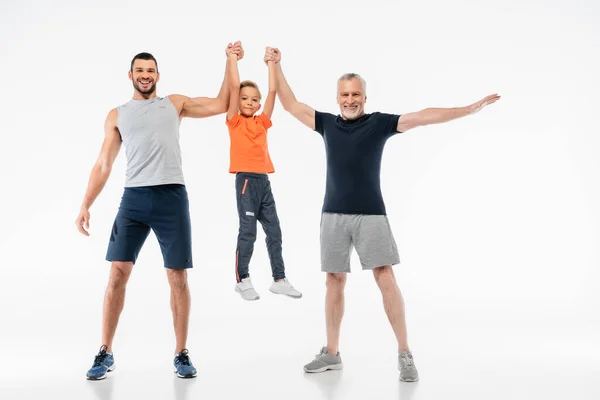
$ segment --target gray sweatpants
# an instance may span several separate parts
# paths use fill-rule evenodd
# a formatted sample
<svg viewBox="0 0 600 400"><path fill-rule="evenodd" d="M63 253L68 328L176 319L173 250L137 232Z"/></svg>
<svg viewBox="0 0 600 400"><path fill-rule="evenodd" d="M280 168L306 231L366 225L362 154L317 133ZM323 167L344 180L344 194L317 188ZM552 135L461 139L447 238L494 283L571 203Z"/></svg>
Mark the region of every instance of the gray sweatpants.
<svg viewBox="0 0 600 400"><path fill-rule="evenodd" d="M322 213L320 237L322 271L334 273L350 272L350 258L352 247L356 249L363 269L371 269L388 265L394 265L400 262L398 250L386 215L374 215Z"/></svg>
<svg viewBox="0 0 600 400"><path fill-rule="evenodd" d="M257 229L257 220L260 222L266 235L266 243L274 280L285 278L285 271L282 253L282 233L269 180L267 174L243 173L236 173L236 182L235 180L238 213L239 217L239 229L236 254L236 278L238 282L245 278L249 277L249 264L253 252Z"/></svg>

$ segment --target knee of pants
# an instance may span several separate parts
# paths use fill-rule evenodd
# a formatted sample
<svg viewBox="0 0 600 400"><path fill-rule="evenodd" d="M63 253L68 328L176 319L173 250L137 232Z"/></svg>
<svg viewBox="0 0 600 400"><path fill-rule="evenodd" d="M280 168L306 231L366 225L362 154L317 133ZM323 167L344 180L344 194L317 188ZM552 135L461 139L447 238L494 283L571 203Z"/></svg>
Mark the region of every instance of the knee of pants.
<svg viewBox="0 0 600 400"><path fill-rule="evenodd" d="M282 236L280 230L278 233L274 234L271 233L266 235L266 241L272 243L277 243L281 244L282 242Z"/></svg>
<svg viewBox="0 0 600 400"><path fill-rule="evenodd" d="M256 235L254 234L240 234L238 237L238 248L243 249L249 248L253 248L254 245L256 240Z"/></svg>
<svg viewBox="0 0 600 400"><path fill-rule="evenodd" d="M240 241L251 242L253 243L256 239L256 231L240 231L238 236L238 240Z"/></svg>
<svg viewBox="0 0 600 400"><path fill-rule="evenodd" d="M265 225L264 228L267 240L272 240L280 242L282 239L282 232L279 224L271 224L269 225Z"/></svg>
<svg viewBox="0 0 600 400"><path fill-rule="evenodd" d="M256 237L257 231L256 224L256 220L242 220L240 222L238 238L243 239L254 241Z"/></svg>

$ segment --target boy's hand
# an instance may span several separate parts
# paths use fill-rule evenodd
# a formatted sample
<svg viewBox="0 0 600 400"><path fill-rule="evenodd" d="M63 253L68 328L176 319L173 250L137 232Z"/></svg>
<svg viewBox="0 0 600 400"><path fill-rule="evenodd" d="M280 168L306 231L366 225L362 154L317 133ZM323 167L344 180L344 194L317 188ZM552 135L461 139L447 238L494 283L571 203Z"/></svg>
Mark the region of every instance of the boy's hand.
<svg viewBox="0 0 600 400"><path fill-rule="evenodd" d="M238 56L238 60L240 60L242 59L244 55L244 51L242 46L241 41L236 41L233 45L232 49L233 53L234 53Z"/></svg>
<svg viewBox="0 0 600 400"><path fill-rule="evenodd" d="M264 61L267 65L270 60L275 63L279 62L281 58L281 54L278 48L272 48L267 46L265 52Z"/></svg>
<svg viewBox="0 0 600 400"><path fill-rule="evenodd" d="M228 57L231 53L237 55L238 60L242 59L244 55L244 51L240 41L236 41L234 44L229 43L226 50L226 54Z"/></svg>

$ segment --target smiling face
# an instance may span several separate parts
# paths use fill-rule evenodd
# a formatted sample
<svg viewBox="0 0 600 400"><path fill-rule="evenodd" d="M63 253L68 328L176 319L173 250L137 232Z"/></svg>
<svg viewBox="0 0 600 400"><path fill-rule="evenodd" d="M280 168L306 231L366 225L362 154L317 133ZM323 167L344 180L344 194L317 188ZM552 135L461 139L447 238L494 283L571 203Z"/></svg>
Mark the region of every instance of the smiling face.
<svg viewBox="0 0 600 400"><path fill-rule="evenodd" d="M342 77L338 82L338 87L337 102L340 108L340 112L343 118L347 120L351 120L356 119L364 115L364 105L366 101L365 85L360 77L353 77L349 79Z"/></svg>
<svg viewBox="0 0 600 400"><path fill-rule="evenodd" d="M156 88L156 84L159 80L160 76L158 72L156 62L152 60L137 59L133 62L131 70L129 73L129 77L133 84L134 89L143 97L149 97L155 94Z"/></svg>
<svg viewBox="0 0 600 400"><path fill-rule="evenodd" d="M240 87L241 86L239 98L239 104L238 106L240 114L246 117L250 117L254 115L260 108L261 95L259 90L253 82L246 81L241 83Z"/></svg>

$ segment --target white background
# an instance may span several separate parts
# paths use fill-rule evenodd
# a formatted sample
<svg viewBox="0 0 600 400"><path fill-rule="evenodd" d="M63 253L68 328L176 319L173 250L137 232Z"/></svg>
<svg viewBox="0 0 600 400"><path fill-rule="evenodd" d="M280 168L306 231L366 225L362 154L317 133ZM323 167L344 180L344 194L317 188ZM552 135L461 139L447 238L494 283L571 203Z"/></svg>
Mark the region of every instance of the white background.
<svg viewBox="0 0 600 400"><path fill-rule="evenodd" d="M266 399L423 399L456 398L517 399L600 398L600 345L598 242L600 238L600 202L598 113L600 8L594 0L475 1L357 2L301 1L288 6L280 2L123 1L3 1L0 7L1 143L0 295L2 324L0 346L0 398L154 399L231 398ZM73 224L103 138L102 126L108 110L131 99L132 87L126 76L132 56L144 50L156 55L161 73L158 95L216 96L225 67L224 47L241 39L247 55L240 63L241 78L255 80L265 92L268 72L262 61L265 45L280 47L284 72L298 99L320 110L336 113L336 79L345 72L359 72L368 82L367 111L402 113L429 107L465 106L493 92L503 99L473 116L392 137L386 147L382 168L382 190L403 263L395 268L406 302L410 344L422 377L418 384L399 384L396 367L396 344L370 272L361 272L355 255L348 283L341 346L345 370L306 377L301 370L324 343L324 278L319 265L318 229L325 184L325 157L322 139L288 115L277 101L268 140L276 171L271 179L284 234L284 256L289 279L305 296L299 301L269 294L270 271L261 228L250 268L260 301L244 303L234 291L234 256L237 228L233 177L227 173L229 141L223 115L203 120L184 120L180 128L185 174L191 203L195 267L189 274L193 303L188 347L200 374L196 380L177 380L170 371L174 345L167 283L156 238L150 235L134 270L114 346L118 369L104 382L87 382L84 377L100 344L101 306L108 273L105 251L124 182L125 151L119 155L107 185L91 210L91 238L80 235Z"/></svg>

